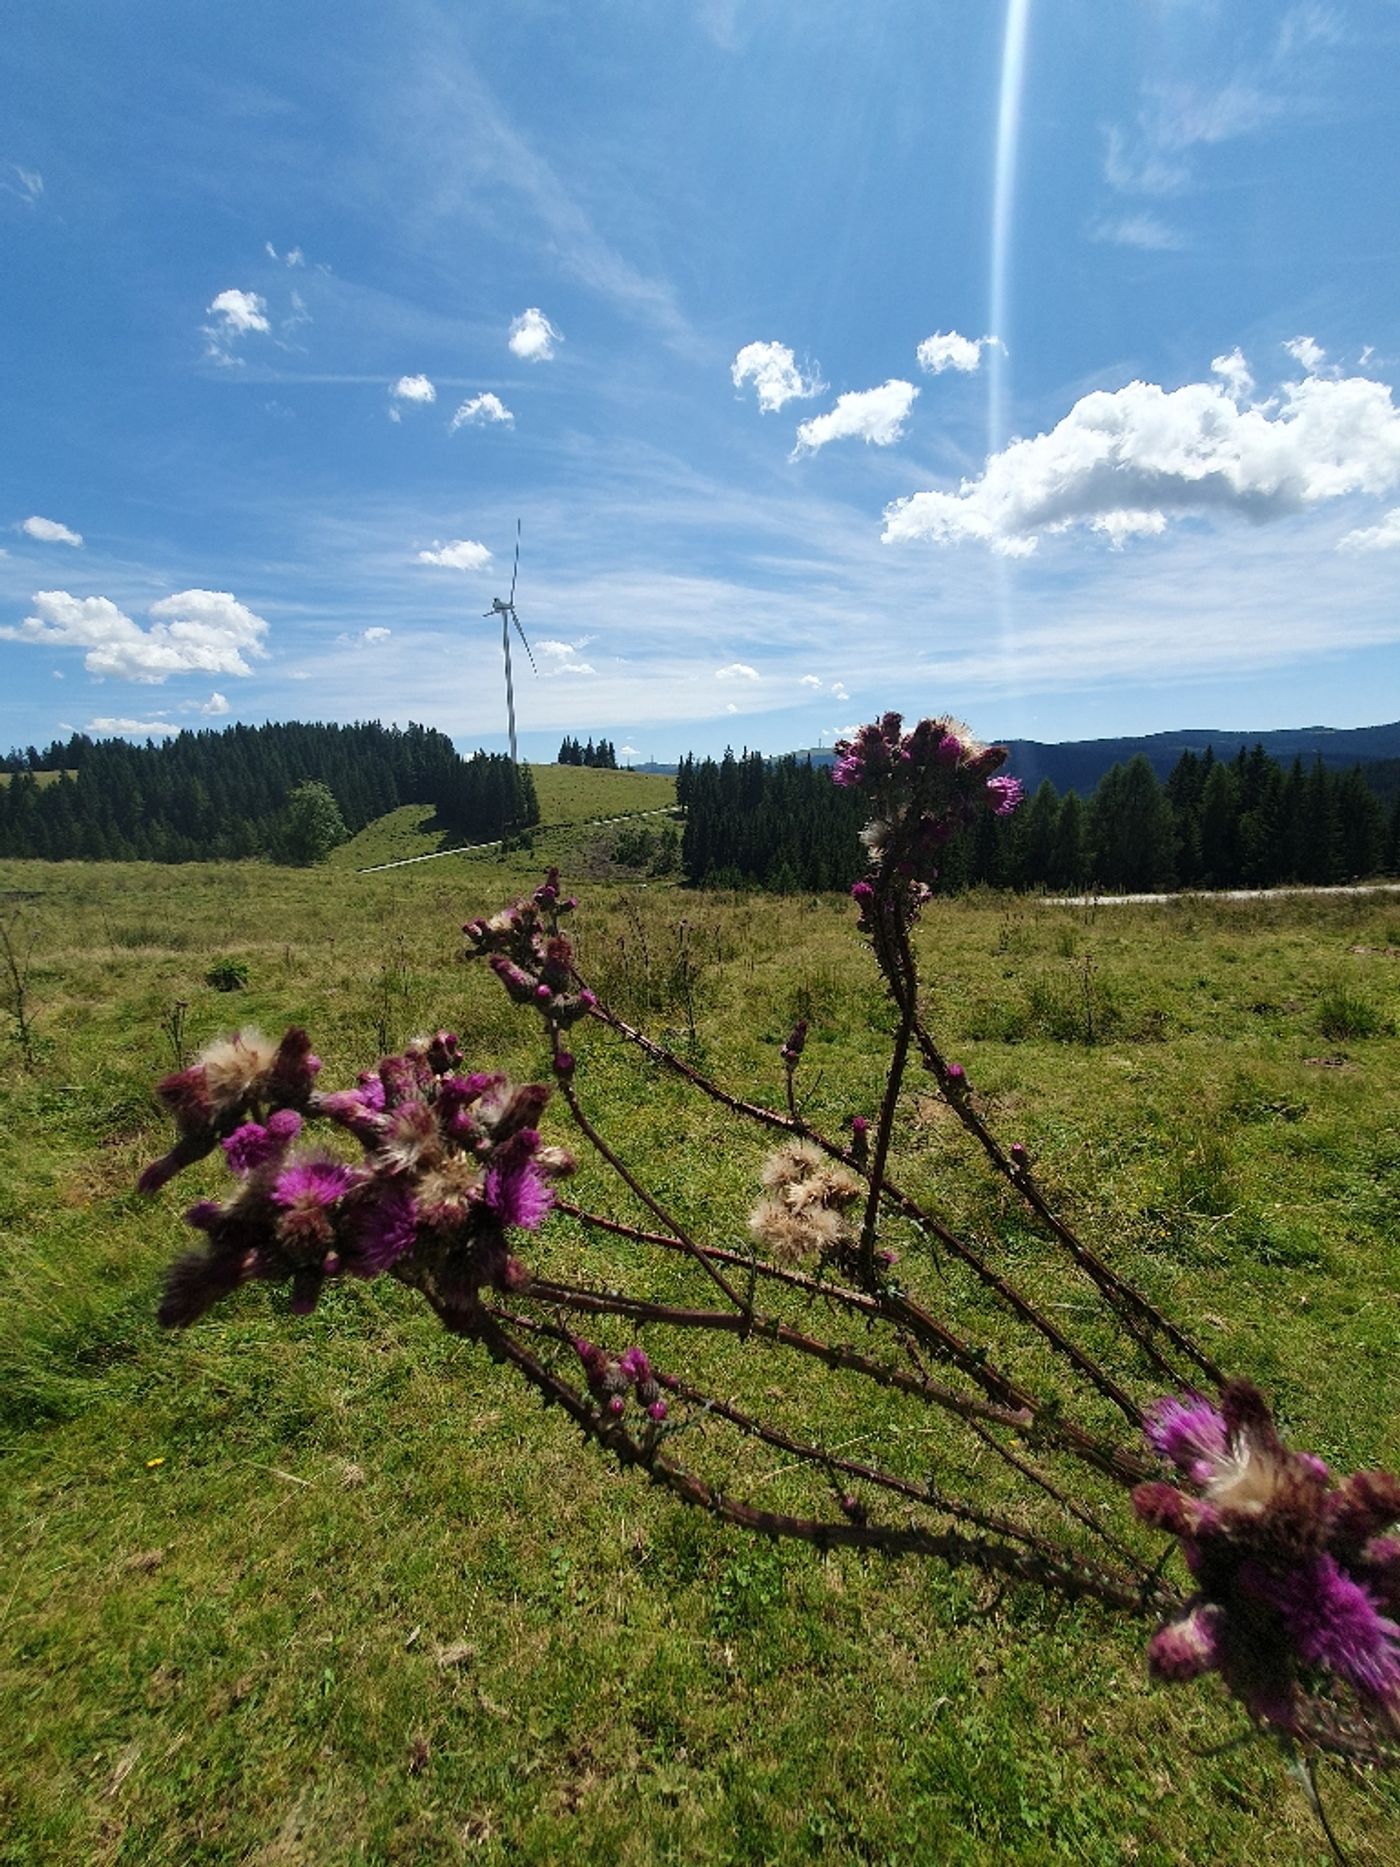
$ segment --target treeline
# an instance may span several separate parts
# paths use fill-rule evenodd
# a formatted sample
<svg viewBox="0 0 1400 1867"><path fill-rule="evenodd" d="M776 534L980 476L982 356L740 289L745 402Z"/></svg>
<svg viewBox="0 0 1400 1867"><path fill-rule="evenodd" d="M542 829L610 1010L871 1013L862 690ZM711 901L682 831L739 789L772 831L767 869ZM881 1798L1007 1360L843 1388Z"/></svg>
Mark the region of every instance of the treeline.
<svg viewBox="0 0 1400 1867"><path fill-rule="evenodd" d="M9 781L0 785L0 855L46 859L202 861L279 855L288 797L297 787L314 781L330 790L349 834L401 804L434 805L444 832L468 839L485 839L539 820L529 768L515 769L504 755L460 756L446 734L421 726L280 724L184 732L160 744L74 736L40 751L32 747L3 761ZM41 784L37 774L55 772L59 777Z"/></svg>
<svg viewBox="0 0 1400 1867"><path fill-rule="evenodd" d="M866 813L858 795L832 785L827 767L816 767L791 755L771 761L748 750L738 757L727 750L722 760L685 758L676 771L677 804L687 812L681 852L682 869L688 882L713 887L759 886L775 892L839 889L851 884L863 866L858 834Z"/></svg>
<svg viewBox="0 0 1400 1867"><path fill-rule="evenodd" d="M1400 799L1386 810L1359 769L1341 773L1296 759L1287 770L1258 747L1225 763L1211 753L1186 752L1163 784L1143 755L1109 769L1088 801L1071 790L1062 796L1048 780L1012 816L981 815L974 830L947 846L942 885L953 890L979 884L1021 890L1098 888L1128 892L1332 883L1400 870ZM688 882L711 886L757 886L776 891L845 887L863 870L865 858L857 838L865 813L856 796L831 785L827 769L791 758L766 762L759 754L727 752L722 761L685 759L677 773L677 797L687 814L681 861Z"/></svg>
<svg viewBox="0 0 1400 1867"><path fill-rule="evenodd" d="M584 746L575 738L567 737L562 741L556 763L563 765L578 766L614 770L618 769L616 751L611 741L602 738L595 744L591 737Z"/></svg>

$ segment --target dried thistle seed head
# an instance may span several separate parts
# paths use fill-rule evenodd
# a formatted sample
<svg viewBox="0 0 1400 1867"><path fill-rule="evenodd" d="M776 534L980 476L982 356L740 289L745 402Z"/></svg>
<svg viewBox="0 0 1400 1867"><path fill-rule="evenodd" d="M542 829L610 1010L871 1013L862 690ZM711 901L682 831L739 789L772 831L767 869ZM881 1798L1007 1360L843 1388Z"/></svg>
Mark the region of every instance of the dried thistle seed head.
<svg viewBox="0 0 1400 1867"><path fill-rule="evenodd" d="M252 1097L271 1069L279 1048L278 1044L255 1029L245 1029L228 1038L215 1040L200 1052L194 1067L202 1069L209 1102L216 1113L236 1106Z"/></svg>
<svg viewBox="0 0 1400 1867"><path fill-rule="evenodd" d="M813 1188L821 1204L841 1212L858 1199L863 1191L862 1182L840 1163L826 1162L811 1178L807 1184Z"/></svg>
<svg viewBox="0 0 1400 1867"><path fill-rule="evenodd" d="M796 1213L779 1198L763 1198L750 1211L748 1223L753 1237L775 1262L782 1264L802 1263L812 1252L811 1231L802 1214Z"/></svg>
<svg viewBox="0 0 1400 1867"><path fill-rule="evenodd" d="M768 1156L763 1165L760 1175L761 1183L769 1189L778 1189L807 1179L821 1167L826 1157L820 1148L806 1139L794 1138L783 1143Z"/></svg>
<svg viewBox="0 0 1400 1867"><path fill-rule="evenodd" d="M423 1175L416 1189L416 1201L421 1222L437 1230L450 1231L464 1224L479 1201L483 1175L479 1164L469 1156L453 1155Z"/></svg>
<svg viewBox="0 0 1400 1867"><path fill-rule="evenodd" d="M375 1158L387 1171L411 1174L436 1165L443 1156L442 1138L435 1112L425 1101L413 1100L402 1103L386 1115Z"/></svg>
<svg viewBox="0 0 1400 1867"><path fill-rule="evenodd" d="M842 1243L849 1242L849 1231L839 1213L819 1204L794 1209L782 1196L760 1199L749 1214L749 1228L755 1239L777 1263L795 1265L808 1263Z"/></svg>

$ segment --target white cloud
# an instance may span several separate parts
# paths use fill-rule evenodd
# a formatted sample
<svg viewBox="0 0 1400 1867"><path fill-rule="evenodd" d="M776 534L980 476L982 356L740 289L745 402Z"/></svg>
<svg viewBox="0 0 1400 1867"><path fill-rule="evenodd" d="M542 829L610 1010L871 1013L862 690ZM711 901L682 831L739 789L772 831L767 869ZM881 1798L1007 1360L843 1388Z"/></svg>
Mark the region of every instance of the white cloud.
<svg viewBox="0 0 1400 1867"><path fill-rule="evenodd" d="M1171 515L1220 511L1261 523L1352 492L1382 494L1400 483L1400 418L1387 385L1365 378L1335 379L1311 376L1286 386L1270 408L1241 408L1219 383L1196 383L1171 391L1138 380L1115 392L1099 391L1082 398L1052 431L1013 443L989 459L981 476L963 481L957 492L927 491L896 501L886 509L884 540L928 539L941 544L977 539L1003 555L1028 555L1041 535L1083 524L1103 532L1117 545L1134 533L1160 533Z"/></svg>
<svg viewBox="0 0 1400 1867"><path fill-rule="evenodd" d="M756 669L749 665L741 662L735 662L716 670L715 679L727 682L742 679L756 682L760 678Z"/></svg>
<svg viewBox="0 0 1400 1867"><path fill-rule="evenodd" d="M531 362L550 360L555 354L554 345L563 341L561 334L538 307L530 307L511 322L507 345L516 357Z"/></svg>
<svg viewBox="0 0 1400 1867"><path fill-rule="evenodd" d="M268 333L270 329L265 300L258 294L235 289L228 289L218 294L206 308L207 314L216 318L225 334Z"/></svg>
<svg viewBox="0 0 1400 1867"><path fill-rule="evenodd" d="M390 392L395 399L421 404L432 404L436 399L436 388L432 381L424 374L402 375L392 386Z"/></svg>
<svg viewBox="0 0 1400 1867"><path fill-rule="evenodd" d="M1326 351L1310 336L1302 335L1284 343L1283 348L1310 376L1316 372L1325 359Z"/></svg>
<svg viewBox="0 0 1400 1867"><path fill-rule="evenodd" d="M540 675L547 677L564 674L593 675L596 669L578 658L575 644L553 639L534 643L535 654Z"/></svg>
<svg viewBox="0 0 1400 1867"><path fill-rule="evenodd" d="M970 373L979 370L983 348L1000 345L1000 339L991 335L976 339L967 338L954 331L934 333L919 343L916 354L920 367L927 372L938 374L950 368L963 373Z"/></svg>
<svg viewBox="0 0 1400 1867"><path fill-rule="evenodd" d="M1106 535L1115 550L1120 550L1129 538L1141 536L1159 536L1166 530L1166 515L1159 510L1137 511L1120 509L1099 515L1089 521L1090 529Z"/></svg>
<svg viewBox="0 0 1400 1867"><path fill-rule="evenodd" d="M834 440L856 437L876 446L887 446L899 440L912 405L920 392L913 384L897 379L892 379L872 390L847 392L839 396L833 409L799 425L792 459L816 450Z"/></svg>
<svg viewBox="0 0 1400 1867"><path fill-rule="evenodd" d="M392 632L387 626L376 626L365 629L362 636L363 641L371 645L381 643L391 638Z"/></svg>
<svg viewBox="0 0 1400 1867"><path fill-rule="evenodd" d="M290 268L303 268L305 264L305 257L301 247L294 247L288 251L285 257L285 265Z"/></svg>
<svg viewBox="0 0 1400 1867"><path fill-rule="evenodd" d="M1146 212L1103 216L1089 224L1088 237L1097 242L1126 246L1145 251L1164 251L1179 250L1187 244L1179 231L1156 215Z"/></svg>
<svg viewBox="0 0 1400 1867"><path fill-rule="evenodd" d="M1367 552L1400 548L1400 506L1389 511L1377 526L1350 531L1338 542L1341 550Z"/></svg>
<svg viewBox="0 0 1400 1867"><path fill-rule="evenodd" d="M1233 400L1242 401L1252 394L1254 387L1254 380L1241 350L1237 345L1229 354L1215 357L1210 364L1211 372L1222 379L1226 389Z"/></svg>
<svg viewBox="0 0 1400 1867"><path fill-rule="evenodd" d="M514 424L514 415L493 392L484 392L462 403L453 416L448 431L454 433L463 425Z"/></svg>
<svg viewBox="0 0 1400 1867"><path fill-rule="evenodd" d="M1149 86L1132 131L1114 125L1107 130L1104 171L1106 181L1118 193L1162 197L1180 194L1193 183L1193 167L1189 152L1255 134L1275 124L1296 106L1286 93L1242 77L1211 89L1179 83Z"/></svg>
<svg viewBox="0 0 1400 1867"><path fill-rule="evenodd" d="M1305 1L1290 8L1280 25L1275 51L1276 58L1284 59L1315 44L1339 44L1346 38L1345 19L1335 7Z"/></svg>
<svg viewBox="0 0 1400 1867"><path fill-rule="evenodd" d="M36 170L27 169L20 164L10 163L7 170L16 177L16 182L0 181L0 189L17 197L29 205L34 205L45 190L42 175Z"/></svg>
<svg viewBox="0 0 1400 1867"><path fill-rule="evenodd" d="M842 701L849 700L849 695L843 683L839 680L833 681L828 685L819 677L812 675L800 676L799 685L810 690L814 693L825 691L832 697Z"/></svg>
<svg viewBox="0 0 1400 1867"><path fill-rule="evenodd" d="M252 672L244 656L264 657L267 623L227 593L195 589L164 598L150 607L152 626L144 629L105 597L75 597L64 591L37 592L32 599L36 611L16 627L0 627L0 638L45 645L87 649L84 665L91 674L159 684L172 674L198 672L246 676Z"/></svg>
<svg viewBox="0 0 1400 1867"><path fill-rule="evenodd" d="M775 412L790 400L811 398L825 391L826 386L815 369L805 373L798 367L792 350L779 342L755 342L744 345L738 352L731 366L731 378L735 388L742 388L747 381L753 380L761 412Z"/></svg>
<svg viewBox="0 0 1400 1867"><path fill-rule="evenodd" d="M627 758L635 758L638 754L638 748L628 745L624 745L618 748L618 755Z"/></svg>
<svg viewBox="0 0 1400 1867"><path fill-rule="evenodd" d="M230 704L223 694L215 690L211 694L207 702L199 705L198 710L201 716L209 718L225 715L230 711Z"/></svg>
<svg viewBox="0 0 1400 1867"><path fill-rule="evenodd" d="M82 535L59 522L35 515L25 519L19 528L27 535L40 542L62 543L79 548L83 543Z"/></svg>
<svg viewBox="0 0 1400 1867"><path fill-rule="evenodd" d="M1112 125L1107 132L1104 168L1105 179L1117 192L1169 197L1178 193L1189 183L1190 171L1184 162L1166 157L1153 147L1131 142L1121 128Z"/></svg>
<svg viewBox="0 0 1400 1867"><path fill-rule="evenodd" d="M271 329L265 300L258 294L230 288L218 294L205 310L216 321L201 327L206 340L205 359L223 367L240 368L243 360L235 354L233 346L241 338L249 334L269 334Z"/></svg>
<svg viewBox="0 0 1400 1867"><path fill-rule="evenodd" d="M726 706L726 713L732 715L736 715L739 710L737 704L733 702L729 702Z"/></svg>
<svg viewBox="0 0 1400 1867"><path fill-rule="evenodd" d="M476 570L482 568L490 561L492 554L484 544L469 540L454 540L444 544L435 540L432 548L417 551L418 562L437 566L467 570Z"/></svg>
<svg viewBox="0 0 1400 1867"><path fill-rule="evenodd" d="M99 716L89 721L84 728L85 733L92 735L143 737L157 737L175 734L182 730L180 726L166 719L158 718L144 721L128 717Z"/></svg>

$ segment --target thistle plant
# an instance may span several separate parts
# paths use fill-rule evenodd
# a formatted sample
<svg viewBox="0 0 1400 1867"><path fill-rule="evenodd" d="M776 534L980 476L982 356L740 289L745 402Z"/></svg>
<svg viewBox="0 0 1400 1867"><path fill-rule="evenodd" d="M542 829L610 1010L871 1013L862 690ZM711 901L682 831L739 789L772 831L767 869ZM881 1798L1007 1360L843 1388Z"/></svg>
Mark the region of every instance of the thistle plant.
<svg viewBox="0 0 1400 1867"><path fill-rule="evenodd" d="M938 1042L923 1006L918 955L943 848L982 812L1014 810L1021 786L999 772L1007 756L947 717L904 725L891 713L839 745L833 780L869 798L868 871L851 889L859 931L889 1002L894 1031L881 1095L828 1133L798 1095L810 1024L794 1027L774 1063L776 1106L725 1085L618 1014L588 984L567 928L575 906L552 869L532 895L464 926L468 952L540 1028L551 1081L514 1086L440 1030L328 1091L306 1033L290 1030L276 1045L251 1032L214 1046L158 1087L179 1134L140 1182L153 1193L181 1168L219 1149L234 1179L230 1195L186 1214L204 1242L170 1271L160 1318L184 1326L251 1279L289 1284L294 1311L310 1310L329 1278L389 1275L421 1294L448 1330L480 1343L613 1459L733 1528L779 1539L938 1561L1143 1619L1149 1669L1164 1681L1215 1673L1257 1726L1303 1757L1329 1752L1374 1765L1400 1757L1400 1480L1380 1472L1335 1477L1318 1458L1286 1448L1263 1397L1213 1358L1053 1207L1024 1145L998 1139L968 1073ZM753 1166L748 1210L665 1196L613 1144L587 1093L595 1045L608 1041L714 1113L727 1153ZM925 1169L896 1162L896 1132L911 1078L937 1097L1040 1244L1025 1273L951 1219ZM544 1138L546 1113L571 1143Z"/></svg>

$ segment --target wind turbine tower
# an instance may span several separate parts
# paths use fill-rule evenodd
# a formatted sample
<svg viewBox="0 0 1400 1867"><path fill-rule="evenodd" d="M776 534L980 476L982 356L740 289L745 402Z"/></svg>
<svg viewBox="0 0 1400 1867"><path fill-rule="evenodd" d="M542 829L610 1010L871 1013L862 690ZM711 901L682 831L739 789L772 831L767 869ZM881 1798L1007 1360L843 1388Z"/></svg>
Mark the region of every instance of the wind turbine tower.
<svg viewBox="0 0 1400 1867"><path fill-rule="evenodd" d="M512 623L524 647L533 672L537 672L530 647L516 612L514 600L519 568L521 523L518 517L513 572L508 599L493 598L491 608L485 616L497 615L501 616L510 754L513 766L518 764L510 637L510 628Z"/></svg>

